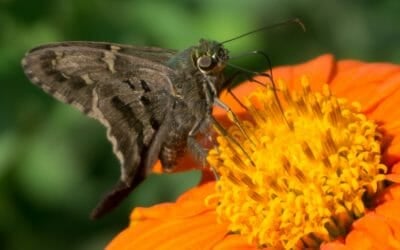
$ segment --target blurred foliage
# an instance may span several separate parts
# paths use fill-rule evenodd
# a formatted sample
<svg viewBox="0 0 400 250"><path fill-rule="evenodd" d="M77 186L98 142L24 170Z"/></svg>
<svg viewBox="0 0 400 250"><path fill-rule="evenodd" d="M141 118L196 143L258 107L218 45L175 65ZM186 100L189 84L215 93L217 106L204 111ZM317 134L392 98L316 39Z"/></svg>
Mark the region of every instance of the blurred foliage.
<svg viewBox="0 0 400 250"><path fill-rule="evenodd" d="M199 181L199 173L193 172L149 177L118 210L100 221L89 221L88 213L102 195L119 177L119 165L105 136L105 129L95 121L87 118L72 108L59 103L31 84L24 76L20 66L20 60L28 49L39 44L67 40L82 40L105 41L181 49L197 43L199 38L224 40L256 28L299 16L308 28L305 33L293 25L284 26L249 36L227 44L233 55L254 50L266 51L274 64L291 64L307 60L323 53L332 53L338 58L352 58L370 61L400 62L399 1L337 1L219 0L174 0L170 1L126 0L107 1L93 0L37 0L33 1L17 0L0 0L0 243L0 249L100 249L127 225L129 210L136 205L145 206L174 199L182 192ZM266 68L265 61L250 57L239 64L257 70Z"/></svg>

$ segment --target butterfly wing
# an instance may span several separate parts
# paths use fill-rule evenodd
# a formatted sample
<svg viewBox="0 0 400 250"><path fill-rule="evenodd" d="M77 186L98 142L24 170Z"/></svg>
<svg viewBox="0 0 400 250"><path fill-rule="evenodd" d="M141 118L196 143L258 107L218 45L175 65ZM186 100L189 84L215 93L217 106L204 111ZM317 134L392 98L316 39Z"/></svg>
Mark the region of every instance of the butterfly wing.
<svg viewBox="0 0 400 250"><path fill-rule="evenodd" d="M174 86L171 81L175 72L164 63L173 55L172 51L153 48L137 48L124 45L113 45L102 43L68 42L41 46L30 51L23 60L22 64L26 74L31 81L62 102L69 103L90 116L96 118L107 127L108 139L112 142L114 152L121 163L121 177L114 189L108 194L92 213L92 217L98 218L116 206L121 200L127 196L134 187L142 181L146 174L147 169L157 160L160 145L166 132L165 119L168 115L174 94Z"/></svg>
<svg viewBox="0 0 400 250"><path fill-rule="evenodd" d="M72 105L90 116L93 116L92 103L92 92L94 87L100 82L106 82L111 79L119 79L122 81L129 77L137 75L146 70L158 71L165 75L172 70L165 65L170 58L174 56L176 51L151 47L139 47L117 44L112 44L92 42L63 42L44 45L35 48L28 52L26 56L22 61L22 65L26 74L31 81L56 98L61 101ZM163 87L161 83L155 87Z"/></svg>

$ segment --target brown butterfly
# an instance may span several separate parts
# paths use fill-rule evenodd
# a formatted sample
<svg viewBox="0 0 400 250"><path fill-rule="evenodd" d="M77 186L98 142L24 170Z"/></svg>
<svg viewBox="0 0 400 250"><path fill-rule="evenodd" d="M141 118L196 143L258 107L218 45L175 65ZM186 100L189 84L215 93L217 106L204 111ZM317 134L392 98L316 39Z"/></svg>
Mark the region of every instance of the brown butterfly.
<svg viewBox="0 0 400 250"><path fill-rule="evenodd" d="M165 170L172 170L187 148L200 161L205 161L207 151L196 141L196 136L207 131L211 124L216 122L211 115L214 104L230 112L229 108L218 99L219 93L227 86L224 72L229 56L222 44L270 27L268 26L239 36L221 43L209 40L200 40L199 44L179 52L173 50L150 47L138 47L119 44L92 42L63 42L44 45L31 49L22 61L23 69L30 80L60 101L70 104L89 116L98 120L107 127L107 135L113 146L113 150L121 164L121 176L114 188L109 192L92 213L92 218L98 218L114 208L144 179L159 158ZM300 23L297 18L273 26L291 22Z"/></svg>

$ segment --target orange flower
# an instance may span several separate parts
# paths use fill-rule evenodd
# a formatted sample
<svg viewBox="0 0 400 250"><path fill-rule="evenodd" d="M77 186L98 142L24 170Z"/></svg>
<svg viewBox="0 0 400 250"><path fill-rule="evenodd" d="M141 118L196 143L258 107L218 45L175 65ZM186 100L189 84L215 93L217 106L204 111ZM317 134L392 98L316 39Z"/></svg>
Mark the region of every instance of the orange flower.
<svg viewBox="0 0 400 250"><path fill-rule="evenodd" d="M292 102L301 109L309 105L322 122L313 125L327 130L321 136L328 142L340 139L343 144L350 143L344 139L341 129L324 127L329 125L349 122L350 130L343 133L365 132L355 135L356 153L352 153L352 144L345 151L339 149L339 159L325 154L332 149L332 143L325 145L313 144L313 138L293 142L299 135L285 137L287 144L300 145L300 152L306 152L304 159L289 147L290 155L280 154L287 146L263 137L262 133L275 133L267 127L261 129L254 126L262 123L251 105L260 106L259 102L269 98L267 94L257 94L256 89L260 87L253 83L244 83L233 91L249 107L246 111L227 92L221 97L242 119L252 114L256 124L243 123L247 136L243 135L233 128L229 132L240 142L241 147L225 138L218 139L223 155L210 152L209 160L222 177L217 183L211 179L185 193L174 203L166 203L147 208L135 208L132 213L130 225L107 246L107 250L136 249L259 249L263 246L275 244L273 248L298 248L320 244L320 249L400 249L400 220L397 215L400 210L400 184L393 184L383 189L382 178L396 183L400 183L400 108L400 66L382 63L365 63L353 60L335 61L331 55L324 55L301 65L282 67L273 69L274 79L284 82L293 95L286 95L287 103ZM291 207L278 207L288 201L282 200L276 205L275 192L281 192L281 185L273 175L274 169L257 169L261 161L262 166L275 167L268 160L284 165L289 189L296 189L303 181L307 185L299 190L308 193L306 189L315 183L305 181L309 172L320 171L317 166L325 164L325 170L344 164L344 168L335 171L348 172L346 190L357 190L359 197L338 189L331 194L335 198L327 201L335 210L313 208L310 212L305 203L297 209L305 209L313 219L303 220L296 217L302 212L297 210L291 215ZM285 104L288 113L283 120L277 105L272 104L264 109L270 110L270 120L286 125L286 129L299 130L304 123L308 126L309 121L294 121L296 114L290 113L289 104ZM268 152L260 150L258 142L266 139L266 145L273 145ZM319 197L312 191L313 202L326 202L324 197ZM375 199L369 204L363 204L366 192ZM278 210L283 212L279 219L276 215L268 220L264 219ZM308 104L298 102L298 94L303 98L310 96ZM342 98L330 99L331 94L360 104L350 104ZM285 85L277 86L281 95L285 95ZM216 110L214 115L225 118L224 111ZM292 155L303 159L293 165ZM276 170L279 175L285 175L281 166ZM314 95L309 93L309 89L323 93ZM259 217L272 206L276 209L265 214ZM361 164L363 168L357 172L353 169ZM326 188L318 183L318 178L316 190ZM318 221L317 217L322 221L316 225L307 222ZM324 173L323 177L328 180L330 173ZM267 179L268 190L262 189ZM270 230L279 223L276 232ZM292 198L296 205L301 202L288 195ZM334 215L329 214L333 211L341 211ZM293 176L298 179L293 181L288 178ZM303 164L308 158L312 163ZM336 200L342 202L337 208ZM292 240L291 235L300 237ZM322 109L327 114L319 114ZM250 157L245 151L253 153ZM294 225L287 222L297 221ZM318 128L311 128L312 133ZM357 113L360 108L363 114ZM329 89L323 85L328 83ZM307 129L300 133L308 133ZM306 171L301 166L308 167ZM344 159L343 154L349 157Z"/></svg>

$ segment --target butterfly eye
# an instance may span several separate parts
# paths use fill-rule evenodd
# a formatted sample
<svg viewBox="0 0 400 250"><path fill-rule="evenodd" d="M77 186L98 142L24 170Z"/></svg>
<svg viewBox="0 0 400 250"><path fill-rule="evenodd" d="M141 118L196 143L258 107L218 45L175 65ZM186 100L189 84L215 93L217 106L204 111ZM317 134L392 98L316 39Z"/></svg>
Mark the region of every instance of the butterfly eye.
<svg viewBox="0 0 400 250"><path fill-rule="evenodd" d="M212 57L207 55L203 56L202 56L197 59L197 64L200 69L205 70L210 69L212 67L213 63Z"/></svg>

